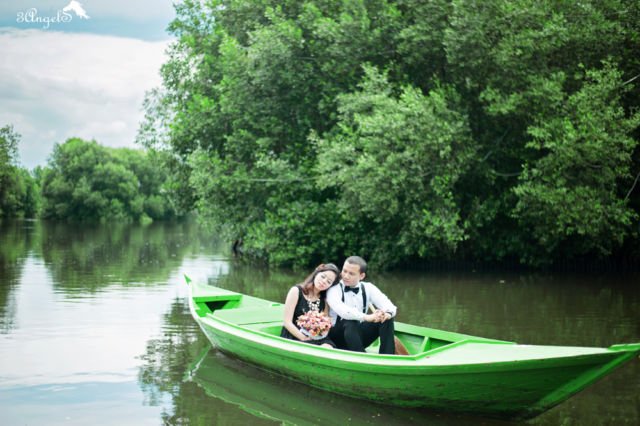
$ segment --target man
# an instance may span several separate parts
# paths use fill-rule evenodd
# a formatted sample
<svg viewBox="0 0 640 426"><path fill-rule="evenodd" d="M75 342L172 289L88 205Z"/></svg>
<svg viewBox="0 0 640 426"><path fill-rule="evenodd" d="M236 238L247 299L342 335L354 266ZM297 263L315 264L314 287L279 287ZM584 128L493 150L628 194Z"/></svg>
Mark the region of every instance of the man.
<svg viewBox="0 0 640 426"><path fill-rule="evenodd" d="M361 281L366 277L367 262L359 256L352 256L346 259L341 272L341 280L339 284L331 287L327 292L326 300L330 308L330 314L333 324L329 337L340 349L363 352L376 338L380 337L380 345L379 354L394 354L395 350L394 337L394 320L397 310L396 306L372 283ZM366 313L370 304L376 309L374 313Z"/></svg>

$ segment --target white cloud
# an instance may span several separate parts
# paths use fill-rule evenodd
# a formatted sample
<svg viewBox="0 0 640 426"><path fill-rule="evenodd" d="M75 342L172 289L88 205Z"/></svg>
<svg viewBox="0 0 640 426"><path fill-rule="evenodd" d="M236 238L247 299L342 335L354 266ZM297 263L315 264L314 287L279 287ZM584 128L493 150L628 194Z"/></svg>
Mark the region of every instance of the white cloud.
<svg viewBox="0 0 640 426"><path fill-rule="evenodd" d="M161 84L159 69L166 58L164 52L169 42L152 42L135 39L77 33L34 30L21 30L0 28L0 50L4 59L0 65L0 125L13 124L16 132L21 133L20 156L22 164L29 168L44 164L55 143L60 143L73 136L95 140L107 146L133 146L138 124L143 117L142 102L146 91Z"/></svg>
<svg viewBox="0 0 640 426"><path fill-rule="evenodd" d="M99 2L94 1L92 2L87 1L83 3L86 10L91 9L96 16L115 17L137 20L163 19L174 16L173 0L106 0Z"/></svg>

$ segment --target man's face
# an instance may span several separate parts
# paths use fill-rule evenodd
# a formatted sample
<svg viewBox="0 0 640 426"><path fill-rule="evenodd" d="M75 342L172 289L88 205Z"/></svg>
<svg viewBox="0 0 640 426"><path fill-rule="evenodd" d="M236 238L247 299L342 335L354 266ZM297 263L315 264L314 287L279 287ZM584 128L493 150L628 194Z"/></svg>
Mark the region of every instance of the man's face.
<svg viewBox="0 0 640 426"><path fill-rule="evenodd" d="M365 274L360 272L360 268L358 265L345 262L342 269L341 274L342 281L349 286L354 286L365 277Z"/></svg>

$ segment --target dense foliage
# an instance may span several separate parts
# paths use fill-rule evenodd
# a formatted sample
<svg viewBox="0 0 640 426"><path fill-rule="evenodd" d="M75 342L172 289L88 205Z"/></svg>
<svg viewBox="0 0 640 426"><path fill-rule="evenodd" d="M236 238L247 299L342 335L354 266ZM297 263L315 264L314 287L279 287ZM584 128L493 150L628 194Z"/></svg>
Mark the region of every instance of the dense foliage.
<svg viewBox="0 0 640 426"><path fill-rule="evenodd" d="M37 212L39 204L39 189L35 178L25 169L17 165L18 159L17 149L20 139L20 135L14 131L13 126L7 125L0 129L0 217L34 217Z"/></svg>
<svg viewBox="0 0 640 426"><path fill-rule="evenodd" d="M157 166L158 160L151 157L155 154L148 154L139 150L105 147L94 141L89 142L77 138L73 138L55 146L47 167L41 171L42 199L43 197L42 216L48 218L90 221L115 219L129 221L172 218L175 214L175 210L163 192L163 184L167 177L163 169Z"/></svg>
<svg viewBox="0 0 640 426"><path fill-rule="evenodd" d="M273 263L299 264L357 253L388 266L416 260L457 258L485 261L515 260L532 266L578 256L607 256L636 245L640 191L635 187L640 173L640 154L638 149L640 44L640 3L621 0L588 0L580 2L490 0L479 2L459 0L353 0L282 0L184 1L177 6L177 18L169 27L177 38L162 72L165 83L146 98L147 117L140 130L139 142L163 152L172 171L171 187L182 206L196 206L201 215L232 238L243 237L246 250Z"/></svg>

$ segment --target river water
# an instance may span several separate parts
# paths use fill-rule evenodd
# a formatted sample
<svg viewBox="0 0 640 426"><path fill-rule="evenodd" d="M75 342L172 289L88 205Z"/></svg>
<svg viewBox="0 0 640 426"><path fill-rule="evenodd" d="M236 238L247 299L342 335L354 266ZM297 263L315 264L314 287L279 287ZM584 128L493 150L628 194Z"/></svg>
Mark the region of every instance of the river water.
<svg viewBox="0 0 640 426"><path fill-rule="evenodd" d="M255 368L213 350L188 313L184 276L275 301L283 301L289 287L303 278L305 271L269 270L249 265L232 257L230 249L193 223L137 225L74 225L36 221L0 221L0 425L73 424L121 425L196 424L201 425L282 424L352 424L509 425L521 423L421 410L392 408L333 395ZM596 346L640 342L640 276L607 274L573 275L461 272L399 271L380 273L372 271L368 278L382 288L399 307L398 321L529 344ZM640 360L634 360L579 394L526 424L537 425L640 425Z"/></svg>

